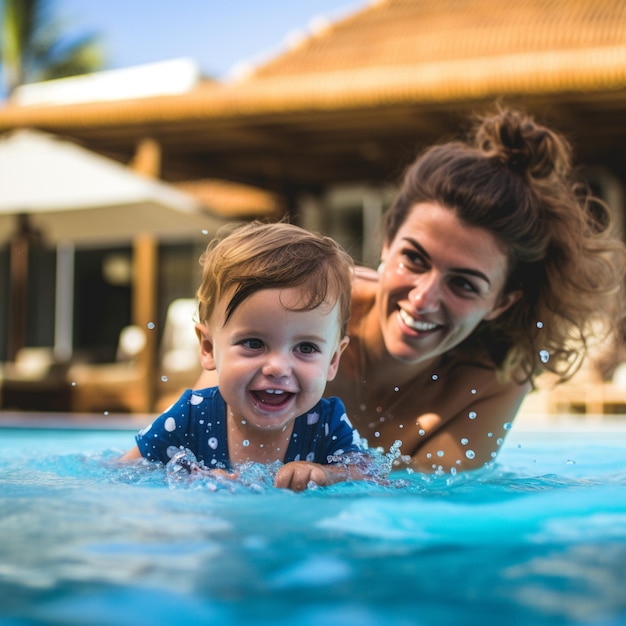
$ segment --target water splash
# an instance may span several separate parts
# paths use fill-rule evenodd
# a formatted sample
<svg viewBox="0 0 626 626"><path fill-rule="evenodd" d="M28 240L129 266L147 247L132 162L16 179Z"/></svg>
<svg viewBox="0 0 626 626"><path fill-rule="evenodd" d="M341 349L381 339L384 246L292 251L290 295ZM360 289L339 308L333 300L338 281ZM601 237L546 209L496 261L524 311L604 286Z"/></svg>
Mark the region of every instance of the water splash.
<svg viewBox="0 0 626 626"><path fill-rule="evenodd" d="M238 465L231 472L222 467L216 469L209 468L188 449L182 449L173 455L165 468L167 485L173 488L176 487L205 489L212 492L218 491L263 493L274 488L275 478L283 463L279 461L269 464L265 464L250 462ZM410 457L401 455L401 441L397 440L386 454L379 450L370 449L365 453L348 453L328 457L328 463L345 467L347 477L351 474L351 468L357 469L363 480L348 480L344 482L355 484L361 482L383 486L404 487L404 482L399 479L390 480L389 475L396 465L405 464L410 461ZM314 483L309 483L309 489L326 489Z"/></svg>

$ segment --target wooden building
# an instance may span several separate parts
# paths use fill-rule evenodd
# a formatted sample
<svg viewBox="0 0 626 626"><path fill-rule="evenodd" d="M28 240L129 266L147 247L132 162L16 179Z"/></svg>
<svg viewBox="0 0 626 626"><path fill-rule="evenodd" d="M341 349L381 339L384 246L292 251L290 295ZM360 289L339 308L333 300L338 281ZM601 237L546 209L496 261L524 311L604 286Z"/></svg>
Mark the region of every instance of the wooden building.
<svg viewBox="0 0 626 626"><path fill-rule="evenodd" d="M619 227L623 222L626 171L626 2L620 0L428 0L376 0L336 23L316 23L297 45L230 83L201 80L184 93L130 99L21 106L13 102L0 109L0 133L28 127L75 139L80 145L196 194L206 194L208 188L226 182L249 185L272 194L273 202L302 224L335 236L359 260L374 265L377 261L375 239L378 221L405 166L422 146L463 133L471 116L498 101L522 107L566 134L572 142L581 172L611 205Z"/></svg>

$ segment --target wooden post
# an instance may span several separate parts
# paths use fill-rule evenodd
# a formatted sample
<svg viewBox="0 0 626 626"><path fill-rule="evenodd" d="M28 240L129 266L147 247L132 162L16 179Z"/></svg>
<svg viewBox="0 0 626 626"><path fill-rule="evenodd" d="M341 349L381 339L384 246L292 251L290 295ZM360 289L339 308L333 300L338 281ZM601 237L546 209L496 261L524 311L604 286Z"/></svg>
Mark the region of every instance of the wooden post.
<svg viewBox="0 0 626 626"><path fill-rule="evenodd" d="M19 234L11 239L10 246L10 282L11 288L9 318L9 327L7 354L7 359L14 362L18 353L25 345L26 333L27 298L29 239Z"/></svg>
<svg viewBox="0 0 626 626"><path fill-rule="evenodd" d="M152 178L159 178L161 170L161 146L156 140L147 137L140 140L136 147L135 155L130 165L133 171L144 176Z"/></svg>
<svg viewBox="0 0 626 626"><path fill-rule="evenodd" d="M139 358L139 364L145 373L143 394L145 410L149 412L154 409L156 394L157 359L159 330L157 326L157 268L158 260L157 243L153 237L148 235L140 235L135 239L133 257L132 315L133 323L144 329L147 335L146 347ZM159 178L161 167L161 146L157 141L149 137L145 137L138 142L133 160L130 165L134 172L150 178Z"/></svg>

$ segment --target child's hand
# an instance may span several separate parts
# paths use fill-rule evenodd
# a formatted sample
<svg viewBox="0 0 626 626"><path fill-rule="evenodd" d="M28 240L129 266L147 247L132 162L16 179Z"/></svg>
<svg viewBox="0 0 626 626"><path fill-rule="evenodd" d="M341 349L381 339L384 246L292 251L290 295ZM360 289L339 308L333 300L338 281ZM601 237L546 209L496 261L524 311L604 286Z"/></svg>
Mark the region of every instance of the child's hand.
<svg viewBox="0 0 626 626"><path fill-rule="evenodd" d="M279 488L287 488L296 491L301 491L305 490L311 481L321 486L327 486L348 478L345 469L332 466L303 461L294 461L288 463L281 467L277 473L275 480L275 486Z"/></svg>

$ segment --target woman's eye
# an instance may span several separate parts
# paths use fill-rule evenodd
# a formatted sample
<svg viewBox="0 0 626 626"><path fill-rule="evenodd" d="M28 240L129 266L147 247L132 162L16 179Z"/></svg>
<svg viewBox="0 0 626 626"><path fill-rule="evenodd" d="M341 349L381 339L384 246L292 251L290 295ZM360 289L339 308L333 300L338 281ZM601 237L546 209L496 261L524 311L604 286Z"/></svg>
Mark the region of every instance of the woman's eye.
<svg viewBox="0 0 626 626"><path fill-rule="evenodd" d="M462 277L458 277L453 280L453 284L460 290L469 294L476 294L480 292L475 285L470 281Z"/></svg>
<svg viewBox="0 0 626 626"><path fill-rule="evenodd" d="M312 354L316 352L319 352L319 350L315 344L309 343L303 343L298 346L299 351L304 354Z"/></svg>
<svg viewBox="0 0 626 626"><path fill-rule="evenodd" d="M426 262L423 256L418 252L414 250L409 249L402 251L402 256L406 265L413 268L421 268L426 266Z"/></svg>
<svg viewBox="0 0 626 626"><path fill-rule="evenodd" d="M252 350L258 350L262 348L263 346L263 342L259 339L253 338L245 340L240 343L245 347Z"/></svg>

